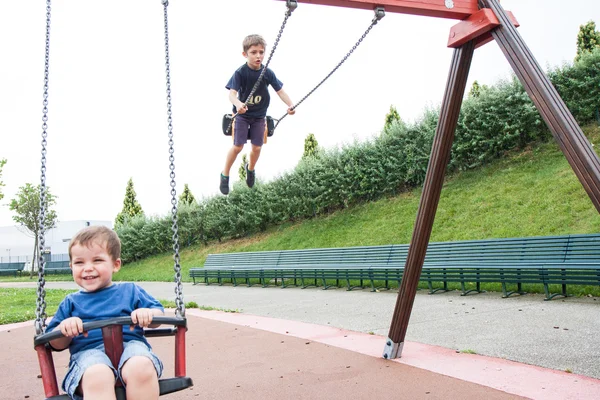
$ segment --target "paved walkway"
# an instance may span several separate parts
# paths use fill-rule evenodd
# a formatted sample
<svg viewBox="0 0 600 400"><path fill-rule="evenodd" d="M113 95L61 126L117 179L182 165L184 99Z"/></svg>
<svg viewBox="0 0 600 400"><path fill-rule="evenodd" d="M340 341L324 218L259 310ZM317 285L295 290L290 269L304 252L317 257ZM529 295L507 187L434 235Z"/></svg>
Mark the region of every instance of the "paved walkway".
<svg viewBox="0 0 600 400"><path fill-rule="evenodd" d="M522 399L526 398L487 386L455 378L398 362L391 362L367 354L293 336L194 316L188 315L187 354L187 375L195 381L192 388L170 395L165 398L189 400L194 399L245 400L290 399L315 400L379 399L390 400L404 399L443 400L457 398L501 400ZM25 327L13 328L0 334L4 348L2 353L11 355L0 359L2 374L0 396L1 400L40 399L44 397L35 354L29 341L20 340L31 332L31 324ZM151 339L152 346L165 365L165 377L173 376L173 344L170 338ZM59 380L63 379L68 362L68 352L53 355ZM297 326L286 324L294 332ZM543 391L554 392L550 387ZM219 312L207 312L213 316Z"/></svg>
<svg viewBox="0 0 600 400"><path fill-rule="evenodd" d="M472 350L476 353L584 375L600 379L600 298L573 298L544 301L542 295L526 295L502 299L498 293L486 293L462 296L457 292L439 293L431 296L420 290L416 297L407 334L407 340L427 344L436 345L460 351ZM299 321L378 335L387 336L397 295L393 292L347 291L343 289L320 289L237 287L185 283L183 289L186 302L195 301L200 305L241 311L246 314ZM169 283L139 282L157 298L170 300L174 299L174 285ZM73 282L47 282L47 288L76 288ZM17 283L16 285L34 287L35 283ZM0 287L10 284L0 282Z"/></svg>
<svg viewBox="0 0 600 400"><path fill-rule="evenodd" d="M503 299L496 293L462 297L456 292L431 295L419 293L416 298L403 357L395 362L406 366L418 367L444 375L531 398L584 399L600 398L600 381L582 376L600 378L600 351L598 341L600 301L592 298L543 301L542 296L526 296ZM225 287L184 284L185 301L195 301L201 305L243 311L235 314L189 310L188 315L195 325L190 330L191 336L203 331L197 340L188 339L188 354L194 354L193 359L213 356L197 348L215 340L212 334L205 338L208 326L211 332L238 324L237 330L251 326L251 331L237 332L235 338L229 337L232 347L261 357L266 365L274 363L266 353L269 346L245 343L246 351L239 348L241 337L260 335L256 329L283 336L273 340L288 342L288 337L359 352L379 360L396 298L395 292L380 292L286 288ZM143 286L160 299L174 298L172 284L143 282ZM420 391L410 398L420 398L428 391L427 398L435 398L443 392L429 390L424 386L415 385ZM73 283L47 282L47 288L73 288ZM362 370L355 377L358 382L376 382ZM307 375L307 369L295 384L308 384ZM231 371L238 382L247 379L247 375ZM206 365L200 377L194 377L202 387ZM287 347L276 351L286 354L296 351ZM282 366L306 361L288 359ZM228 345L216 346L220 352L229 351ZM478 355L456 352L470 350ZM446 383L452 393L455 384ZM548 367L552 370L530 366L526 364ZM15 283L11 286L26 286L30 284ZM523 364L506 361L502 359L519 361ZM377 368L389 368L388 363ZM313 356L321 354L321 347ZM374 398L388 398L376 394ZM314 367L324 362L321 358ZM239 361L230 361L239 366ZM197 362L193 361L196 372Z"/></svg>

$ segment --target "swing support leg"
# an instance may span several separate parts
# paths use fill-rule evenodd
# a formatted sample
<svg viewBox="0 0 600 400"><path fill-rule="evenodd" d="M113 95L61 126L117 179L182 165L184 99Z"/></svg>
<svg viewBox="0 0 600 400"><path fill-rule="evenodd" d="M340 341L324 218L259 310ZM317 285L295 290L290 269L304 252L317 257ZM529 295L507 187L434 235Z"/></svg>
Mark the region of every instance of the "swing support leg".
<svg viewBox="0 0 600 400"><path fill-rule="evenodd" d="M453 56L441 110L440 118L436 130L432 150L416 220L406 262L404 275L402 279L388 337L384 348L383 357L387 359L400 357L404 343L409 320L417 289L436 212L453 141L471 62L473 57L475 42L470 41L455 50Z"/></svg>

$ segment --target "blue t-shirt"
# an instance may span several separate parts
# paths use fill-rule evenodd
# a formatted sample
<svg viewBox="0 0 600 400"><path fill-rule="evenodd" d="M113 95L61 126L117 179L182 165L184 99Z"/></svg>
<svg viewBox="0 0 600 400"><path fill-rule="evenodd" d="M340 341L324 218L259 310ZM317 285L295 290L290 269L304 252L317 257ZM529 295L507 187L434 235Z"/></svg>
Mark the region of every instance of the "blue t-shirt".
<svg viewBox="0 0 600 400"><path fill-rule="evenodd" d="M253 118L263 118L266 116L268 107L270 102L270 97L267 85L271 85L276 92L282 89L283 83L279 81L272 70L268 68L267 69L257 89L250 100L248 100L248 111L243 115ZM237 91L240 101L245 102L264 68L264 64L259 70L254 70L245 64L236 70L226 86L228 90L232 89ZM232 112L237 112L235 105Z"/></svg>
<svg viewBox="0 0 600 400"><path fill-rule="evenodd" d="M137 308L157 308L164 311L162 305L142 288L133 283L118 283L94 292L81 291L67 295L59 305L57 312L47 327L47 332L53 331L64 319L72 317L79 317L84 323L99 320L130 315ZM103 342L101 329L89 330L87 338L81 334L73 338L69 348L71 354L94 347ZM142 328L136 325L132 332L129 325L123 325L123 341L138 340L149 345L144 336Z"/></svg>

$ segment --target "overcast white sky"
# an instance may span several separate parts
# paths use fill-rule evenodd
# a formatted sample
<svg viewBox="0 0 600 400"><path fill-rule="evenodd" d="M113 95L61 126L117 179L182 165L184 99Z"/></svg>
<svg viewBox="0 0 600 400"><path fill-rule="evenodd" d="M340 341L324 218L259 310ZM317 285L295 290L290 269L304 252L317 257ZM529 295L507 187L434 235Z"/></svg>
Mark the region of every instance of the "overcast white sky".
<svg viewBox="0 0 600 400"><path fill-rule="evenodd" d="M58 198L56 208L60 220L112 220L121 209L127 180L133 178L138 199L147 215L165 215L170 207L162 6L160 0L54 0L52 11L47 183ZM458 21L388 13L343 66L320 88L299 107L295 116L287 117L264 148L257 167L258 179L268 180L295 166L302 155L305 136L314 133L320 145L329 148L378 134L391 104L395 106L404 120L418 119L425 107L439 105L444 91L452 50L446 47L449 28ZM285 2L270 0L230 0L224 1L172 0L169 7L171 64L176 175L178 196L187 182L196 198L218 194L218 178L232 140L221 134L221 116L231 109L224 86L234 70L243 64L241 41L246 34L259 33L272 45L284 17ZM7 204L24 183L39 184L45 24L45 1L1 0L0 34L0 157L8 160L3 172L5 198L0 203L0 227L13 224ZM370 11L300 4L289 20L270 66L296 103L330 72L367 28L374 14ZM591 0L503 0L504 8L513 12L522 26L518 29L541 66L556 66L575 57L578 27L591 19L600 25L600 2ZM467 87L475 80L490 85L510 75L510 67L496 44L492 42L476 51ZM270 115L280 118L286 108L275 94L271 102ZM232 170L236 175L241 157Z"/></svg>

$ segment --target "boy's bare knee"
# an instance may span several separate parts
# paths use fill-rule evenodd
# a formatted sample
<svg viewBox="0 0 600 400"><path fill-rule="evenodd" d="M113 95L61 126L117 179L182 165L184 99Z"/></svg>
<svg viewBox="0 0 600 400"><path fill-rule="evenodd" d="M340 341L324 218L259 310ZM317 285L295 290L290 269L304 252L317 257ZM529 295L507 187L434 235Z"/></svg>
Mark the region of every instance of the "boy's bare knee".
<svg viewBox="0 0 600 400"><path fill-rule="evenodd" d="M158 379L155 367L152 361L148 357L142 356L133 356L124 364L121 371L121 375L125 384L132 383L138 384Z"/></svg>
<svg viewBox="0 0 600 400"><path fill-rule="evenodd" d="M238 154L242 151L244 146L242 145L234 145L233 148L232 148L235 153Z"/></svg>
<svg viewBox="0 0 600 400"><path fill-rule="evenodd" d="M114 389L115 377L113 370L108 366L104 364L96 364L86 369L83 375L80 383L80 387L84 393L101 393L110 388L111 393Z"/></svg>

